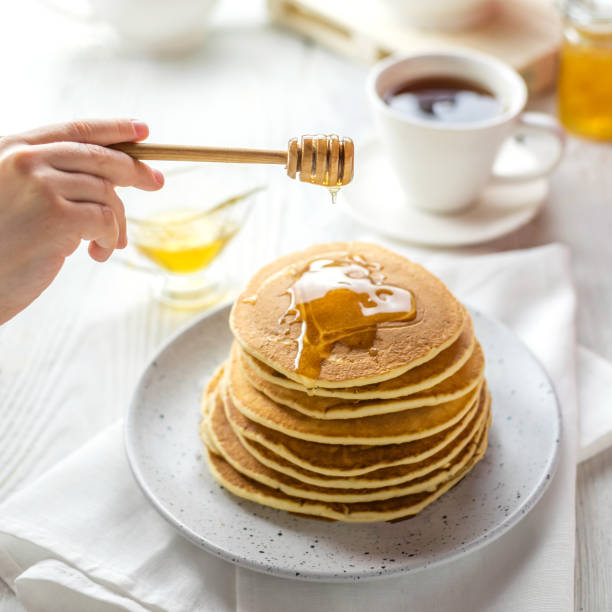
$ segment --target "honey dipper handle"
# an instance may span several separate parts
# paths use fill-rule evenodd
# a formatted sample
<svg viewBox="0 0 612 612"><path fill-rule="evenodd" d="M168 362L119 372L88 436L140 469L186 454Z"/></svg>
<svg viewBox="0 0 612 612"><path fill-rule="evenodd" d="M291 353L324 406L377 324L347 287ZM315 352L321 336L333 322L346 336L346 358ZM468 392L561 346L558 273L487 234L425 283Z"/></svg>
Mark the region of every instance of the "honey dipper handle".
<svg viewBox="0 0 612 612"><path fill-rule="evenodd" d="M109 147L123 152L136 159L145 160L188 161L233 163L287 164L288 151L273 150L207 147L179 145L164 145L149 143L119 143Z"/></svg>

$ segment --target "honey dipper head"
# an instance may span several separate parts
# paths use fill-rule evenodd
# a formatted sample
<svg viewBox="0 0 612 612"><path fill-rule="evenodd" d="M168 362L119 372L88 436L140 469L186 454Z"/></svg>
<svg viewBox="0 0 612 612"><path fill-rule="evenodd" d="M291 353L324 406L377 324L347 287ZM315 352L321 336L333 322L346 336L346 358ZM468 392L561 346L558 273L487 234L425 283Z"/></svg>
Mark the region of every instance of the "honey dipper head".
<svg viewBox="0 0 612 612"><path fill-rule="evenodd" d="M295 178L298 173L301 181L308 182L329 187L339 187L347 184L353 179L354 161L354 147L353 142L350 138L333 135L306 135L299 138L294 138L289 141L288 150L287 173L291 178Z"/></svg>

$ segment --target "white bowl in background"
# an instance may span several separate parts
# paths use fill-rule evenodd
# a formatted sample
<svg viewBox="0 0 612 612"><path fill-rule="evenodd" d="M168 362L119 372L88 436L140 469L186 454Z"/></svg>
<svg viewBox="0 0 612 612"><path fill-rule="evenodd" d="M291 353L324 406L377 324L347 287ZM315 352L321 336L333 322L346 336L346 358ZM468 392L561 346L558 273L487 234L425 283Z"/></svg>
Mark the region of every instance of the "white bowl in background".
<svg viewBox="0 0 612 612"><path fill-rule="evenodd" d="M180 54L199 48L205 39L212 11L218 0L44 0L46 4L64 14L81 21L93 23L102 23L110 27L116 34L121 44L126 47L161 55L170 54Z"/></svg>

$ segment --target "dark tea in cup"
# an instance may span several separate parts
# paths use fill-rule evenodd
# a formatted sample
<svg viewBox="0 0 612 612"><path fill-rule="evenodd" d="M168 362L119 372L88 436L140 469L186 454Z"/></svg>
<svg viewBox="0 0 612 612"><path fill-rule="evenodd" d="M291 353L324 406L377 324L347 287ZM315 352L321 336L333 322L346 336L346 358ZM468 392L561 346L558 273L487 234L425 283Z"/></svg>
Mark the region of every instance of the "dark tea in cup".
<svg viewBox="0 0 612 612"><path fill-rule="evenodd" d="M502 115L505 109L501 101L495 97L493 93L481 85L465 79L446 76L431 76L408 81L392 89L383 96L385 103L398 112L410 118L445 123L474 123L488 120Z"/></svg>

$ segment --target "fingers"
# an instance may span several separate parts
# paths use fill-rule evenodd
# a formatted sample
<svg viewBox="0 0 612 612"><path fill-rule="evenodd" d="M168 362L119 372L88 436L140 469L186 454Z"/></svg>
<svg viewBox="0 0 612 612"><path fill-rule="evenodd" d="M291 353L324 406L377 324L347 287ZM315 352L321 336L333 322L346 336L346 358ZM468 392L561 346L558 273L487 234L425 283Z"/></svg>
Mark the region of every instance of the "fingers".
<svg viewBox="0 0 612 612"><path fill-rule="evenodd" d="M120 230L114 212L110 207L93 202L67 202L69 210L67 217L74 232L78 234L80 238L92 241L89 248L90 255L96 260L102 262L109 258L118 242Z"/></svg>
<svg viewBox="0 0 612 612"><path fill-rule="evenodd" d="M39 202L51 204L49 210L59 213L61 223L65 213L69 229L62 239L62 247L66 253L72 252L81 238L91 241L89 254L98 261L104 261L110 257L114 248L123 248L127 243L125 212L122 202L114 190L114 186L133 186L146 190L156 190L163 186L164 180L161 173L119 151L106 148L109 144L142 140L148 136L148 127L142 122L130 119L112 119L108 120L87 120L47 126L3 139L3 163L8 163L19 180L33 188Z"/></svg>
<svg viewBox="0 0 612 612"><path fill-rule="evenodd" d="M148 126L144 123L133 119L89 119L45 126L29 131L19 135L22 140L30 144L44 144L54 142L68 141L103 145L144 140L149 134Z"/></svg>
<svg viewBox="0 0 612 612"><path fill-rule="evenodd" d="M112 184L108 181L99 177L82 173L76 173L56 172L52 180L57 183L57 189L65 199L75 203L84 202L93 202L111 207L119 227L119 235L116 248L124 248L127 244L127 235L125 211L123 203L116 193Z"/></svg>
<svg viewBox="0 0 612 612"><path fill-rule="evenodd" d="M40 154L53 168L67 172L77 172L95 175L107 180L114 185L125 186L134 186L144 190L153 191L158 189L162 186L164 181L163 176L160 172L151 168L147 165L119 151L96 145L72 142L59 142L42 145L36 148Z"/></svg>
<svg viewBox="0 0 612 612"><path fill-rule="evenodd" d="M108 260L112 254L113 250L104 248L99 245L96 241L91 241L88 248L88 252L92 259L101 263L102 263Z"/></svg>
<svg viewBox="0 0 612 612"><path fill-rule="evenodd" d="M116 248L122 249L126 247L128 242L127 237L127 225L124 204L112 188L103 203L110 208L113 212L119 228L119 232L117 241L115 247Z"/></svg>

